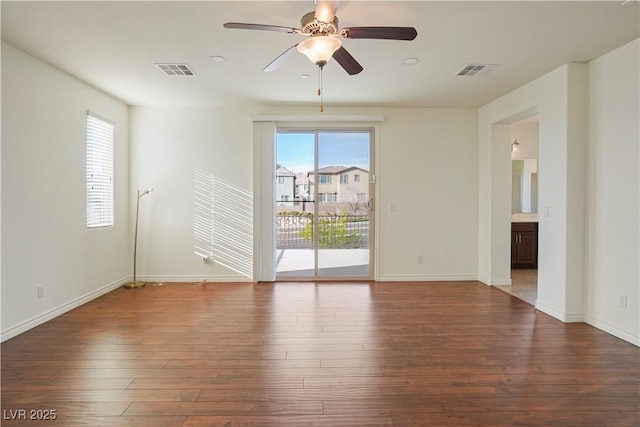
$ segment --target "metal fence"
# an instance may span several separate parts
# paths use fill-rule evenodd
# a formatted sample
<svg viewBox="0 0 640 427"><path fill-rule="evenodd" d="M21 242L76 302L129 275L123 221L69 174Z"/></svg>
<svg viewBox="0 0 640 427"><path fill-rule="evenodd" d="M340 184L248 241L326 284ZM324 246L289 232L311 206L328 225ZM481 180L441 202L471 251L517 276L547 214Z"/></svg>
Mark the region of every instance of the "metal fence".
<svg viewBox="0 0 640 427"><path fill-rule="evenodd" d="M317 222L313 221L314 217L312 213L300 213L294 212L290 213L280 212L277 216L277 224L276 245L277 249L314 249L313 243L316 239L320 248L342 249L365 248L369 247L369 220L368 215L319 215Z"/></svg>

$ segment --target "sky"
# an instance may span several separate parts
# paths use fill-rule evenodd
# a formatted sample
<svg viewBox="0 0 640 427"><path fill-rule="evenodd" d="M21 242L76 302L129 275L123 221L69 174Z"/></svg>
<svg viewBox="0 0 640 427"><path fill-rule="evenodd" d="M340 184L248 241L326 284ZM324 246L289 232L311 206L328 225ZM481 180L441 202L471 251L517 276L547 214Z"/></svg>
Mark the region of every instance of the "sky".
<svg viewBox="0 0 640 427"><path fill-rule="evenodd" d="M357 166L369 171L369 132L350 132L343 131L339 132L318 132L318 168L329 166ZM314 169L314 132L278 132L276 142L277 162L295 173L301 172L306 173Z"/></svg>

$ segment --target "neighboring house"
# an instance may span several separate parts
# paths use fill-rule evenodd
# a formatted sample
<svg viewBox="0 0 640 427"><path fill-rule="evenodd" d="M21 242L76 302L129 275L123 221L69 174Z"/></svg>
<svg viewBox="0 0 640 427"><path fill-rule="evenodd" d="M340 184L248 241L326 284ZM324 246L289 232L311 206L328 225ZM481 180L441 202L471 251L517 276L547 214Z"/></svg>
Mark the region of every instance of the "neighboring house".
<svg viewBox="0 0 640 427"><path fill-rule="evenodd" d="M369 196L369 172L359 167L353 166L348 167L344 166L329 166L318 170L318 201L332 203L367 203ZM308 173L311 194L314 194L316 181L313 170Z"/></svg>
<svg viewBox="0 0 640 427"><path fill-rule="evenodd" d="M295 184L294 195L296 200L311 200L311 194L309 182L309 179L307 175L303 173L295 173L294 180L295 178Z"/></svg>
<svg viewBox="0 0 640 427"><path fill-rule="evenodd" d="M276 201L281 202L293 201L294 199L295 189L294 185L295 179L294 173L280 164L277 164L276 171Z"/></svg>

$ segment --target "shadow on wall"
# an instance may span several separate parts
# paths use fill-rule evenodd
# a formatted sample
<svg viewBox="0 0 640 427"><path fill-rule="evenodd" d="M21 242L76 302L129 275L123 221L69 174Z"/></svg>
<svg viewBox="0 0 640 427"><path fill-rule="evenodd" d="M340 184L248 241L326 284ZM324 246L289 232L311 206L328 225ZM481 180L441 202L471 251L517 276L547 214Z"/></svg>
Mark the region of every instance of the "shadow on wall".
<svg viewBox="0 0 640 427"><path fill-rule="evenodd" d="M200 169L196 169L194 175L194 253L203 259L207 258L246 277L252 277L253 271L253 217L252 194L245 190Z"/></svg>

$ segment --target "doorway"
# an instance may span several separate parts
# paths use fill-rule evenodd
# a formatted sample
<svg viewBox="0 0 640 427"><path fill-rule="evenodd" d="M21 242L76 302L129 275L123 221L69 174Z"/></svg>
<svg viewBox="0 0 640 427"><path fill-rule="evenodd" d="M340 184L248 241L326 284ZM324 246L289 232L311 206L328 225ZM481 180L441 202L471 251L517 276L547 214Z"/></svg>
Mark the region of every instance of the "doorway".
<svg viewBox="0 0 640 427"><path fill-rule="evenodd" d="M276 189L275 194L276 280L368 280L372 278L373 209L372 199L375 176L372 171L373 129L279 129L276 136Z"/></svg>
<svg viewBox="0 0 640 427"><path fill-rule="evenodd" d="M539 116L536 114L510 124L511 150L511 266L510 276L511 283L507 285L499 285L500 289L534 306L537 298L537 280L539 220L538 207L538 184L539 132Z"/></svg>

